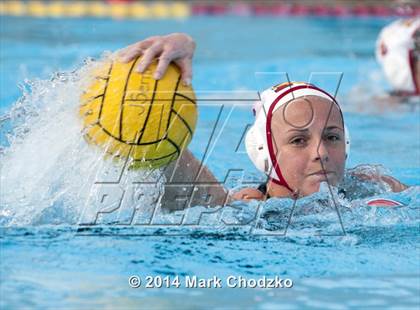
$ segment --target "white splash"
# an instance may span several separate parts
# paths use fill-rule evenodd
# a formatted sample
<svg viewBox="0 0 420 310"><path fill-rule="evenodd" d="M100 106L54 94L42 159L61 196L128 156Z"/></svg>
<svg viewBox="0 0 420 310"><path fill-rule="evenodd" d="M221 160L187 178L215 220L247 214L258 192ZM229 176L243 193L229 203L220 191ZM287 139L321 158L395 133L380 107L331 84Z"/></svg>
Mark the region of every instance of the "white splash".
<svg viewBox="0 0 420 310"><path fill-rule="evenodd" d="M87 61L83 67L73 72L58 73L48 80L26 81L29 89L24 89L23 95L2 119L2 127L9 128L9 132L3 132L7 139L6 147L0 150L1 164L0 225L16 225L76 223L98 209L107 211L112 203L106 201L107 207L96 205L105 202L102 196L99 201L92 201L102 189L111 187L111 193L123 189L125 195L124 200L126 204L137 208L142 205L149 206L158 200L162 182L159 171L149 172L123 169L123 164L104 159L102 152L99 148L88 145L81 135L82 125L78 115L79 99L90 78L89 72L102 62ZM144 181L151 182L152 186L143 186ZM130 195L126 192L130 186ZM110 56L105 54L103 60ZM117 216L122 217L120 212Z"/></svg>

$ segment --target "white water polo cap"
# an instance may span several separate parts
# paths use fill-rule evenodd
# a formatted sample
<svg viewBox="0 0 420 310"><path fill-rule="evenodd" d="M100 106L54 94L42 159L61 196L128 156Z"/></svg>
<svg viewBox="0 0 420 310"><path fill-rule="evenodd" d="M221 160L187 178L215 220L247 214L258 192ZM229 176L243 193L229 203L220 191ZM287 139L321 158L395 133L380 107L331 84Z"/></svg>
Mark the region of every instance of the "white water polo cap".
<svg viewBox="0 0 420 310"><path fill-rule="evenodd" d="M300 82L287 82L273 87L264 91L261 95L261 101L256 102L254 106L255 121L246 134L245 141L246 148L248 155L258 170L266 174L276 183L284 186L291 191L293 191L284 178L281 171L281 167L278 165L271 134L271 120L274 112L283 105L295 99L307 96L315 96L324 98L336 104L342 114L340 107L334 98L329 94L323 90L311 84ZM346 148L346 157L348 156L350 148L350 137L347 129L344 125L344 129Z"/></svg>
<svg viewBox="0 0 420 310"><path fill-rule="evenodd" d="M420 53L416 48L416 36L420 36L420 16L408 19L400 19L392 23L381 30L376 45L376 57L382 68L387 79L395 91L405 92L409 95L420 94L420 89L417 87L415 79L415 61L416 57L415 53Z"/></svg>

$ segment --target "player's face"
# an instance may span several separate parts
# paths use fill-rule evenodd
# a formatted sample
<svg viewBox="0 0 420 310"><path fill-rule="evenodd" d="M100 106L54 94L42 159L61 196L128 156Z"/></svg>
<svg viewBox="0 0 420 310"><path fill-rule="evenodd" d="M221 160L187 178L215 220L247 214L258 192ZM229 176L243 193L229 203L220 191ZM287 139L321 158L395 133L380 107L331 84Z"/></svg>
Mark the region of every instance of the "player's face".
<svg viewBox="0 0 420 310"><path fill-rule="evenodd" d="M322 181L328 182L332 185L336 185L343 179L346 156L345 151L345 141L342 117L338 107L333 103L318 96L309 96L294 100L283 106L273 114L272 125L273 142L278 163L284 178L293 190L298 190L300 195L306 196L318 191Z"/></svg>

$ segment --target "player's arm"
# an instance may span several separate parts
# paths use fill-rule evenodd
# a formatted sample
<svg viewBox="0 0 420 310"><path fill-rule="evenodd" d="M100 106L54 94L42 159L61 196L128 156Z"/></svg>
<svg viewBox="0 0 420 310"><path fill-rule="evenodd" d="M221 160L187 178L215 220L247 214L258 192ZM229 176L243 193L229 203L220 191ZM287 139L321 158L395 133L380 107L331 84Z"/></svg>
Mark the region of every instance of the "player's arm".
<svg viewBox="0 0 420 310"><path fill-rule="evenodd" d="M118 54L120 61L125 62L129 62L139 56L143 56L136 70L142 72L150 65L155 58L159 58L158 65L154 74L154 79L160 79L166 71L169 63L174 62L181 70L182 80L185 85L190 85L192 77L192 60L196 45L193 39L188 35L184 33L174 33L164 36L154 36L135 43L121 50Z"/></svg>
<svg viewBox="0 0 420 310"><path fill-rule="evenodd" d="M166 183L165 184L165 192L161 201L162 206L168 209L182 209L191 205L201 205L210 206L223 205L227 197L227 191L219 184L217 180L208 168L196 159L189 150L184 150L178 160L172 163L165 168ZM128 62L139 56L143 56L136 70L142 73L155 58L159 58L158 65L154 74L154 78L159 79L163 76L170 62L177 64L181 70L182 78L183 83L187 85L191 84L192 72L192 60L196 45L194 41L189 35L182 33L174 33L164 36L154 36L130 45L119 52L119 59L124 62Z"/></svg>
<svg viewBox="0 0 420 310"><path fill-rule="evenodd" d="M360 173L352 173L354 176L361 180L371 181L376 182L380 182L388 184L393 192L401 192L409 188L409 187L398 180L391 176L385 175L375 175Z"/></svg>
<svg viewBox="0 0 420 310"><path fill-rule="evenodd" d="M225 204L227 197L227 192L207 167L198 160L195 157L187 148L182 153L178 160L172 163L165 168L165 178L166 176L165 190L162 202L163 207L171 210L178 209L183 209L189 206L199 205L204 206L221 206Z"/></svg>
<svg viewBox="0 0 420 310"><path fill-rule="evenodd" d="M409 187L393 177L391 176L385 175L380 177L380 180L388 184L391 188L393 192L401 192L409 188Z"/></svg>
<svg viewBox="0 0 420 310"><path fill-rule="evenodd" d="M235 193L230 196L230 200L232 201L237 200L247 201L254 200L264 200L267 198L266 197L262 192L255 188L244 188Z"/></svg>

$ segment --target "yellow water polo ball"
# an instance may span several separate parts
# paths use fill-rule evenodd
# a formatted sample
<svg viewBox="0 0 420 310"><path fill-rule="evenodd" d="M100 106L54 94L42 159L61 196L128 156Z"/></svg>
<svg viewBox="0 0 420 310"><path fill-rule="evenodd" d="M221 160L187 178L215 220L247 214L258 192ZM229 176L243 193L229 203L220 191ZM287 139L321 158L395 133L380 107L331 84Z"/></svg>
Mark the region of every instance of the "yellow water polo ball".
<svg viewBox="0 0 420 310"><path fill-rule="evenodd" d="M113 61L104 64L93 70L92 81L82 95L79 113L83 122L83 135L88 142L101 147L112 157L129 159L130 168L159 168L178 158L182 150L186 148L192 138L196 125L198 115L195 94L191 87L182 84L180 69L174 64L170 64L164 76L159 80L152 79L157 65L156 59L142 74L135 71L140 59L138 58L129 63L124 63Z"/></svg>

